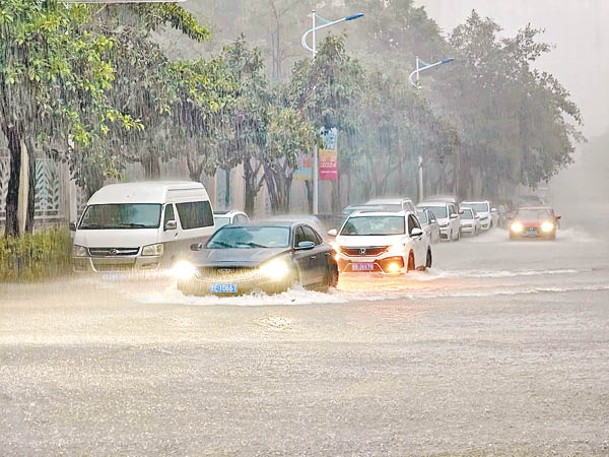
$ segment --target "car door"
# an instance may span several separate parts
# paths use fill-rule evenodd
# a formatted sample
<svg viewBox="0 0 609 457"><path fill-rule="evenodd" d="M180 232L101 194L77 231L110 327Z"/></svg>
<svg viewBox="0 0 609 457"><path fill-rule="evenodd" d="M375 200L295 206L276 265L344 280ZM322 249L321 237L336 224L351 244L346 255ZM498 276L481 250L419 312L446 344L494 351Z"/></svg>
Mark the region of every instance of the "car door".
<svg viewBox="0 0 609 457"><path fill-rule="evenodd" d="M420 266L424 264L426 253L426 239L427 239L425 235L411 236L412 230L416 228L422 230L417 218L410 214L408 216L408 233L410 237L412 243L415 259L415 266Z"/></svg>
<svg viewBox="0 0 609 457"><path fill-rule="evenodd" d="M448 206L448 210L452 232L453 233L455 234L460 232L461 219L455 205L451 203L450 203L446 206Z"/></svg>
<svg viewBox="0 0 609 457"><path fill-rule="evenodd" d="M330 254L330 252L325 246L321 237L317 231L308 225L302 225L306 241L312 241L315 245L311 252L311 257L310 257L312 269L312 282L319 283L323 281L326 276L328 262L327 258Z"/></svg>
<svg viewBox="0 0 609 457"><path fill-rule="evenodd" d="M440 237L439 225L434 213L428 210L427 211L428 223L430 227L430 234L431 232L430 243L432 243L438 241Z"/></svg>
<svg viewBox="0 0 609 457"><path fill-rule="evenodd" d="M301 242L305 241L309 241L306 236L302 225L298 225L294 229L293 245L294 253L294 259L300 274L300 281L302 285L309 285L316 282L317 268L317 254L315 248L307 249L303 249L298 247Z"/></svg>

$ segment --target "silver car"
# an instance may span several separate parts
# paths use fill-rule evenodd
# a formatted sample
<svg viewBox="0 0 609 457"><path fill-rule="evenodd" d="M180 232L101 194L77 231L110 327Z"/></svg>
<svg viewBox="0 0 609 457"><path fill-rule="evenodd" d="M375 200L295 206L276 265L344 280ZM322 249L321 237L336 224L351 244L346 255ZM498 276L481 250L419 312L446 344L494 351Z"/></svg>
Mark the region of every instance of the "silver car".
<svg viewBox="0 0 609 457"><path fill-rule="evenodd" d="M459 211L456 204L451 202L435 200L437 201L429 201L420 203L417 208L430 210L433 213L437 220L440 228L441 239L449 241L458 241L461 237L461 219Z"/></svg>

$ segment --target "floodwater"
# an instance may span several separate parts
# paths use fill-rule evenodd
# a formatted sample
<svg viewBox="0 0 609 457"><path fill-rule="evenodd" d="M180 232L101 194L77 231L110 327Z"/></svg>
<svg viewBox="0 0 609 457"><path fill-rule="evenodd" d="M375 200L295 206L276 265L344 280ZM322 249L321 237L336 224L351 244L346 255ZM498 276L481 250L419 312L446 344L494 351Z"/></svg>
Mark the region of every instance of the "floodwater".
<svg viewBox="0 0 609 457"><path fill-rule="evenodd" d="M79 278L49 284L0 286L0 455L89 455L194 455L609 455L609 250L607 240L578 227L561 230L556 241L509 241L502 229L457 242L434 245L434 268L398 280L368 276L342 277L337 289L328 294L296 289L275 296L187 297L178 292L171 278Z"/></svg>

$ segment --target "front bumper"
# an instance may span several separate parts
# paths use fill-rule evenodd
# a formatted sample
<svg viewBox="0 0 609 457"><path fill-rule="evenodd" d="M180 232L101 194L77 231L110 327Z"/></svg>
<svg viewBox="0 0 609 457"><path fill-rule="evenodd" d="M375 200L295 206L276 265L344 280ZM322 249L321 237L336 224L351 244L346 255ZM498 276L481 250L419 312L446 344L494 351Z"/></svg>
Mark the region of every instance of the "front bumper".
<svg viewBox="0 0 609 457"><path fill-rule="evenodd" d="M556 229L549 232L545 232L539 227L524 227L523 230L518 232L510 229L509 234L510 239L555 239L556 235Z"/></svg>
<svg viewBox="0 0 609 457"><path fill-rule="evenodd" d="M465 234L471 234L475 233L475 226L471 225L462 225L461 228L461 232Z"/></svg>
<svg viewBox="0 0 609 457"><path fill-rule="evenodd" d="M203 296L215 295L220 296L232 296L248 294L253 292L260 291L272 294L286 291L292 284L292 276L279 280L273 280L261 274L256 270L247 274L237 275L231 275L208 277L196 275L186 279L182 279L178 281L177 288L186 295Z"/></svg>
<svg viewBox="0 0 609 457"><path fill-rule="evenodd" d="M346 256L340 253L336 258L339 270L339 274L345 274L352 273L356 274L367 273L376 273L386 275L396 275L406 272L407 266L407 260L404 255L399 255L388 253L385 255L372 257L368 256Z"/></svg>
<svg viewBox="0 0 609 457"><path fill-rule="evenodd" d="M450 226L451 225L443 227L441 226L439 227L440 233L440 238L443 239L447 239L449 238Z"/></svg>
<svg viewBox="0 0 609 457"><path fill-rule="evenodd" d="M489 218L485 219L482 219L481 222L481 229L484 230L489 230L491 227L491 221L493 221Z"/></svg>
<svg viewBox="0 0 609 457"><path fill-rule="evenodd" d="M105 257L73 257L73 268L76 273L96 272L117 272L121 271L125 272L150 271L156 271L161 267L162 256L128 256L130 257L122 256L116 257L109 256Z"/></svg>

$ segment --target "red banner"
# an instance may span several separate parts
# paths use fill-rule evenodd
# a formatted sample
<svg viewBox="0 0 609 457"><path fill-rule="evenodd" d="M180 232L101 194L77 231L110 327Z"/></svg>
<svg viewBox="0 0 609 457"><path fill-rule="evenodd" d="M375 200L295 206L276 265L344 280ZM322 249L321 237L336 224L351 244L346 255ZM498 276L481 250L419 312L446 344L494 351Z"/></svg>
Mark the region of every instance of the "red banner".
<svg viewBox="0 0 609 457"><path fill-rule="evenodd" d="M319 180L337 180L338 170L337 172L338 161L338 157L337 150L325 149L319 149Z"/></svg>

